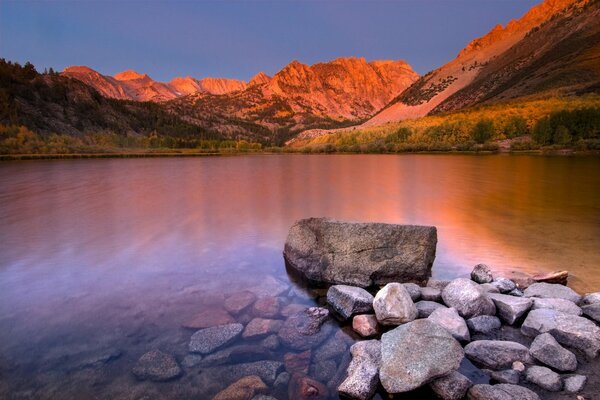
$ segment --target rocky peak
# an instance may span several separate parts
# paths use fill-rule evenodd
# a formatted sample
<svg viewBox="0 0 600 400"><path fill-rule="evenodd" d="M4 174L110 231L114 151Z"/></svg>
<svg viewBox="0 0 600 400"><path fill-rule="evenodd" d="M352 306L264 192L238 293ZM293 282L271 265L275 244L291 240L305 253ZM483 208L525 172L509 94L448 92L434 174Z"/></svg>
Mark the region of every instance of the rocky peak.
<svg viewBox="0 0 600 400"><path fill-rule="evenodd" d="M261 84L268 83L272 78L262 71L258 73L249 81L248 86L260 85Z"/></svg>
<svg viewBox="0 0 600 400"><path fill-rule="evenodd" d="M137 80L142 79L150 79L150 77L146 74L141 74L133 70L127 70L125 71L114 75L114 79L121 81Z"/></svg>
<svg viewBox="0 0 600 400"><path fill-rule="evenodd" d="M219 95L237 91L244 90L247 86L246 82L240 80L221 78L216 78L208 77L198 81L200 87L203 91L211 94L215 94Z"/></svg>

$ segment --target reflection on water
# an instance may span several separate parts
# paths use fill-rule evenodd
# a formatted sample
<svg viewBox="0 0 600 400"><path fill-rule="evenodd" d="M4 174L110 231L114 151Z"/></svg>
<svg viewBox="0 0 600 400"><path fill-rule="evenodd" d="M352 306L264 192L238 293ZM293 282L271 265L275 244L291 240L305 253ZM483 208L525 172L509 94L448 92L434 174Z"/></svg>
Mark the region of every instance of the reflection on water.
<svg viewBox="0 0 600 400"><path fill-rule="evenodd" d="M296 155L205 158L7 162L0 165L0 395L17 392L20 398L138 398L168 393L178 399L202 395L193 374L186 374L174 384L137 383L129 370L142 353L156 347L173 353L180 362L184 358L191 331L180 327L182 323L203 310L220 307L228 294L278 280L289 285L281 254L288 228L298 217L327 216L338 219L436 225L439 239L434 276L451 277L467 273L475 263L485 262L498 271L516 269L534 272L567 269L573 276L570 284L581 291L600 290L600 162L598 158L579 157L414 155L398 156L304 156ZM318 295L287 288L281 304L314 304Z"/></svg>

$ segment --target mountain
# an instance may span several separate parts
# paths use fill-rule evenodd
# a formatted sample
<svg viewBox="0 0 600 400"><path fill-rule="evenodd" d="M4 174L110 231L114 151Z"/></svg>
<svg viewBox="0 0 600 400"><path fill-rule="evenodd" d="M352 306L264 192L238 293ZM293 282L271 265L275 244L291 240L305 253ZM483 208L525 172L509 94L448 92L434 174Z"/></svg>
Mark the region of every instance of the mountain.
<svg viewBox="0 0 600 400"><path fill-rule="evenodd" d="M376 115L363 125L370 126L464 108L475 105L515 99L528 96L563 95L573 95L600 90L600 3L596 0L547 0L528 12L519 20L511 21L504 27L497 25L486 35L471 42L449 63L423 76Z"/></svg>

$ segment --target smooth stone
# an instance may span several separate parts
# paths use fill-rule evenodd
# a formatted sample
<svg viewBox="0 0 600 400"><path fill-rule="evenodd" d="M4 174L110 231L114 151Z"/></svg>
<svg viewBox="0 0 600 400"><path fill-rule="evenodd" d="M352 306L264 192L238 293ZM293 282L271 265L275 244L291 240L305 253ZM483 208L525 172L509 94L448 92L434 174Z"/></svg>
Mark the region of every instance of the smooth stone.
<svg viewBox="0 0 600 400"><path fill-rule="evenodd" d="M470 335L469 330L465 321L454 308L441 308L434 310L427 319L437 324L445 329L456 339L460 341L470 341Z"/></svg>
<svg viewBox="0 0 600 400"><path fill-rule="evenodd" d="M329 394L327 387L321 383L305 375L297 374L292 375L288 389L288 395L289 399L300 400L324 400L328 398Z"/></svg>
<svg viewBox="0 0 600 400"><path fill-rule="evenodd" d="M311 360L312 354L311 350L307 350L300 353L286 353L284 356L284 362L285 370L292 375L295 373L299 373L304 375L308 374L308 372Z"/></svg>
<svg viewBox="0 0 600 400"><path fill-rule="evenodd" d="M378 223L356 223L337 221L325 218L309 218L298 221L290 228L284 249L284 256L288 266L310 281L366 287L394 282L403 282L424 283L431 275L431 269L435 256L437 240L437 231L435 227L408 225L398 225Z"/></svg>
<svg viewBox="0 0 600 400"><path fill-rule="evenodd" d="M473 269L471 273L471 279L477 283L482 284L487 283L491 283L494 278L490 268L484 264L477 264Z"/></svg>
<svg viewBox="0 0 600 400"><path fill-rule="evenodd" d="M531 310L521 327L521 331L524 335L532 337L544 333L550 333L560 344L577 349L585 353L590 358L596 358L600 352L600 328L593 322L583 317L563 313L548 309Z"/></svg>
<svg viewBox="0 0 600 400"><path fill-rule="evenodd" d="M512 369L508 369L499 371L496 371L485 369L482 371L488 375L493 382L501 383L514 384L518 384L520 380L520 372L516 370Z"/></svg>
<svg viewBox="0 0 600 400"><path fill-rule="evenodd" d="M477 284L469 279L463 278L456 278L442 291L442 297L445 304L449 307L454 307L462 317L466 319L481 315L494 315L496 311L495 305L488 295L480 290Z"/></svg>
<svg viewBox="0 0 600 400"><path fill-rule="evenodd" d="M242 334L242 338L256 338L268 336L268 335L277 333L281 327L284 321L278 320L267 319L259 318L254 318L247 324Z"/></svg>
<svg viewBox="0 0 600 400"><path fill-rule="evenodd" d="M287 283L280 280L270 275L263 279L262 278L260 283L253 287L248 288L247 290L254 294L257 298L268 297L277 297L281 295L290 289L290 287Z"/></svg>
<svg viewBox="0 0 600 400"><path fill-rule="evenodd" d="M258 317L267 318L272 318L277 316L279 312L280 306L280 302L279 298L275 297L263 297L256 300L252 307L252 314Z"/></svg>
<svg viewBox="0 0 600 400"><path fill-rule="evenodd" d="M379 383L379 370L381 362L381 343L376 340L369 340L356 343L349 348L352 355L352 360L348 368L348 376L341 384L338 388L339 393L350 398L360 400L368 400L374 395Z"/></svg>
<svg viewBox="0 0 600 400"><path fill-rule="evenodd" d="M426 319L421 319L404 324L382 335L381 346L382 362L379 375L382 385L388 393L399 393L411 391L435 379L446 375L458 369L464 356L464 352L458 341L442 327Z"/></svg>
<svg viewBox="0 0 600 400"><path fill-rule="evenodd" d="M591 319L592 319L597 322L600 322L600 303L594 303L596 304L585 305L581 307L583 314Z"/></svg>
<svg viewBox="0 0 600 400"><path fill-rule="evenodd" d="M500 293L500 292L497 286L491 283L484 283L486 284L481 284L479 285L479 289L487 293Z"/></svg>
<svg viewBox="0 0 600 400"><path fill-rule="evenodd" d="M278 398L287 398L288 387L291 376L289 373L284 371L277 376L273 384L273 389L274 395Z"/></svg>
<svg viewBox="0 0 600 400"><path fill-rule="evenodd" d="M234 318L225 310L221 308L210 308L192 316L189 320L185 321L182 325L183 327L193 329L200 329L215 326L229 324L235 322Z"/></svg>
<svg viewBox="0 0 600 400"><path fill-rule="evenodd" d="M580 303L581 296L571 289L563 285L558 284L540 283L534 283L527 288L524 292L526 297L555 298L560 298L571 301L576 304Z"/></svg>
<svg viewBox="0 0 600 400"><path fill-rule="evenodd" d="M376 316L372 314L355 315L352 322L352 329L356 332L361 336L366 338L377 335L380 331Z"/></svg>
<svg viewBox="0 0 600 400"><path fill-rule="evenodd" d="M412 321L417 318L417 310L408 292L402 284L398 283L389 283L379 290L374 299L373 304L373 308L378 321L383 325L396 325Z"/></svg>
<svg viewBox="0 0 600 400"><path fill-rule="evenodd" d="M468 319L466 322L468 327L472 333L477 333L488 334L496 330L500 329L501 325L500 319L495 316L483 315Z"/></svg>
<svg viewBox="0 0 600 400"><path fill-rule="evenodd" d="M439 279L435 279L431 278L433 279L429 279L426 285L426 287L431 287L436 288L442 290L451 282L451 280Z"/></svg>
<svg viewBox="0 0 600 400"><path fill-rule="evenodd" d="M135 376L140 380L163 381L167 381L179 377L183 372L172 355L157 350L153 350L142 355L135 365L132 371Z"/></svg>
<svg viewBox="0 0 600 400"><path fill-rule="evenodd" d="M409 294L414 303L415 302L419 300L421 296L421 289L417 284L413 283L403 283L404 288L405 287Z"/></svg>
<svg viewBox="0 0 600 400"><path fill-rule="evenodd" d="M235 293L228 297L224 302L224 306L226 310L233 314L238 314L252 305L255 301L257 297L253 292L247 290Z"/></svg>
<svg viewBox="0 0 600 400"><path fill-rule="evenodd" d="M473 384L467 377L456 371L440 378L436 379L429 383L430 388L435 392L438 397L444 400L458 400L462 399Z"/></svg>
<svg viewBox="0 0 600 400"><path fill-rule="evenodd" d="M269 350L275 350L280 346L280 342L278 336L274 334L269 336L262 340L260 345L265 348Z"/></svg>
<svg viewBox="0 0 600 400"><path fill-rule="evenodd" d="M283 307L281 310L281 315L286 318L303 311L310 307L306 306L308 305L293 303Z"/></svg>
<svg viewBox="0 0 600 400"><path fill-rule="evenodd" d="M436 302L428 301L421 300L416 303L415 304L418 314L418 318L427 318L434 310L442 308L448 308L442 304Z"/></svg>
<svg viewBox="0 0 600 400"><path fill-rule="evenodd" d="M241 335L244 328L243 324L236 323L223 325L203 329L198 331L192 335L189 344L189 351L195 353L208 354L225 345L231 342Z"/></svg>
<svg viewBox="0 0 600 400"><path fill-rule="evenodd" d="M495 385L477 384L470 388L467 396L467 400L540 400L540 397L534 392L521 386L509 384L499 384Z"/></svg>
<svg viewBox="0 0 600 400"><path fill-rule="evenodd" d="M182 365L187 368L191 368L201 363L203 356L198 354L187 354L182 361Z"/></svg>
<svg viewBox="0 0 600 400"><path fill-rule="evenodd" d="M511 280L507 278L503 277L496 277L492 283L500 292L501 293L507 293L515 289L516 288L516 284Z"/></svg>
<svg viewBox="0 0 600 400"><path fill-rule="evenodd" d="M563 381L564 391L568 393L576 393L582 391L587 381L587 377L583 375L571 375L573 376L566 377Z"/></svg>
<svg viewBox="0 0 600 400"><path fill-rule="evenodd" d="M259 345L253 344L242 344L240 345L227 347L221 350L215 352L204 357L199 363L202 367L209 367L232 363L236 361L243 361L245 362L259 360L263 360L273 356L273 353L269 352L269 350Z"/></svg>
<svg viewBox="0 0 600 400"><path fill-rule="evenodd" d="M258 392L266 391L267 387L260 377L254 375L242 378L217 394L212 400L245 400L253 398Z"/></svg>
<svg viewBox="0 0 600 400"><path fill-rule="evenodd" d="M259 376L264 383L268 386L274 385L275 380L284 367L282 362L266 360L251 362L229 365L210 367L204 368L201 373L194 377L194 385L198 388L202 388L202 398L210 398L228 386L244 377L254 375Z"/></svg>
<svg viewBox="0 0 600 400"><path fill-rule="evenodd" d="M329 312L327 309L319 307L312 307L293 315L285 320L278 333L280 341L285 345L295 350L305 350L316 346L323 342L329 335L333 329L332 325L327 323L330 319Z"/></svg>
<svg viewBox="0 0 600 400"><path fill-rule="evenodd" d="M582 305L586 305L591 304L600 303L600 292L595 292L593 293L589 293L583 296L581 303Z"/></svg>
<svg viewBox="0 0 600 400"><path fill-rule="evenodd" d="M523 297L518 297L502 294L489 293L488 295L492 300L496 306L497 314L503 321L510 325L513 324L531 308L533 302L531 299Z"/></svg>
<svg viewBox="0 0 600 400"><path fill-rule="evenodd" d="M524 372L526 367L525 366L522 361L516 361L512 363L512 369L519 372Z"/></svg>
<svg viewBox="0 0 600 400"><path fill-rule="evenodd" d="M562 382L559 374L554 372L548 368L540 366L532 366L527 369L525 376L526 380L537 385L546 390L554 392L560 391L562 388Z"/></svg>
<svg viewBox="0 0 600 400"><path fill-rule="evenodd" d="M542 298L532 297L533 303L532 309L550 309L572 315L581 316L583 310L571 301L560 298Z"/></svg>
<svg viewBox="0 0 600 400"><path fill-rule="evenodd" d="M433 301L437 302L441 301L441 290L437 288L427 287L425 287L421 289L421 296L422 300L427 301Z"/></svg>
<svg viewBox="0 0 600 400"><path fill-rule="evenodd" d="M553 272L533 275L533 279L537 282L542 282L556 284L567 285L568 277L569 275L568 271L555 271Z"/></svg>
<svg viewBox="0 0 600 400"><path fill-rule="evenodd" d="M540 362L560 371L575 371L577 367L577 363L576 356L568 350L563 348L549 333L543 333L535 338L532 343L529 350L531 355Z"/></svg>
<svg viewBox="0 0 600 400"><path fill-rule="evenodd" d="M464 347L465 355L470 361L487 368L496 370L510 368L514 361L528 362L530 359L528 348L520 343L509 341L483 340L478 340L470 343Z"/></svg>
<svg viewBox="0 0 600 400"><path fill-rule="evenodd" d="M363 288L344 285L334 285L329 288L327 292L327 302L332 308L335 314L345 320L351 318L354 314L371 312L373 309L373 305L374 297Z"/></svg>
<svg viewBox="0 0 600 400"><path fill-rule="evenodd" d="M506 294L517 297L524 297L524 293L523 290L519 289L520 288L515 288Z"/></svg>

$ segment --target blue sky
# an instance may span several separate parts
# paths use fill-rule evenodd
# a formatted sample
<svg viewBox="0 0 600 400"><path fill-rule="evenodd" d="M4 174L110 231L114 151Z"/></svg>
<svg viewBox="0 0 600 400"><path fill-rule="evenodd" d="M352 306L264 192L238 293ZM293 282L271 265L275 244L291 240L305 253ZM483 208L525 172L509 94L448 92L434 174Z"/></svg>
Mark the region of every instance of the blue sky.
<svg viewBox="0 0 600 400"><path fill-rule="evenodd" d="M364 57L368 59L405 59L420 73L424 73L454 58L458 51L474 38L483 35L498 23L505 24L511 19L519 17L540 1L524 0L496 0L300 1L283 0L273 1L59 1L0 0L0 57L19 62L31 61L40 69L51 67L60 70L69 65L87 65L108 76L130 68L148 74L154 79L166 81L176 76L193 76L199 78L211 76L248 79L260 70L272 75L293 59L309 64L341 57Z"/></svg>

